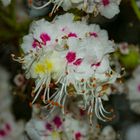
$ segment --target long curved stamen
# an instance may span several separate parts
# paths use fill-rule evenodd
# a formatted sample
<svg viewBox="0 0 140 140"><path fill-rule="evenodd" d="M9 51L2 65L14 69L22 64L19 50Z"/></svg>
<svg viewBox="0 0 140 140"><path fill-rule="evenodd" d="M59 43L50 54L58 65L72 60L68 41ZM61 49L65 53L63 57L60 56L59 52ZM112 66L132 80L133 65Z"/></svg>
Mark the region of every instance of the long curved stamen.
<svg viewBox="0 0 140 140"><path fill-rule="evenodd" d="M54 12L55 13L61 5L63 2L63 0L60 0L60 1L57 6Z"/></svg>
<svg viewBox="0 0 140 140"><path fill-rule="evenodd" d="M35 89L35 91L34 92L36 92L37 91L36 95L35 96L32 102L32 105L36 100L37 99L43 87L44 83L46 82L46 77L45 78L43 78L43 82L40 82L41 85L40 86L39 89ZM38 91L37 90L38 90Z"/></svg>
<svg viewBox="0 0 140 140"><path fill-rule="evenodd" d="M106 120L100 116L99 109L99 105L98 98L96 98L95 101L95 113L98 118L99 119L105 122Z"/></svg>
<svg viewBox="0 0 140 140"><path fill-rule="evenodd" d="M39 7L38 7L34 5L33 6L33 2L31 6L31 7L37 10L38 10L42 9L46 7L52 3L52 1L50 0L50 1Z"/></svg>

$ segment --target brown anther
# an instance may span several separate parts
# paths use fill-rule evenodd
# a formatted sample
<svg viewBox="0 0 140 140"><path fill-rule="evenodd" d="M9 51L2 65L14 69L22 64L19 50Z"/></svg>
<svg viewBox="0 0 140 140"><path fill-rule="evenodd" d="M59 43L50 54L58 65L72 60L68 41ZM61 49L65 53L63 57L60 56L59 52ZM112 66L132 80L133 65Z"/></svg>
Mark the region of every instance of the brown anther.
<svg viewBox="0 0 140 140"><path fill-rule="evenodd" d="M68 49L69 47L66 43L63 47L64 49ZM64 39L64 38L63 37L63 39Z"/></svg>
<svg viewBox="0 0 140 140"><path fill-rule="evenodd" d="M51 88L55 85L52 83L50 83L49 86Z"/></svg>
<svg viewBox="0 0 140 140"><path fill-rule="evenodd" d="M114 112L114 109L110 109L110 112Z"/></svg>
<svg viewBox="0 0 140 140"><path fill-rule="evenodd" d="M67 36L63 36L62 39L68 39L68 37ZM67 46L67 45L66 44L66 46Z"/></svg>
<svg viewBox="0 0 140 140"><path fill-rule="evenodd" d="M81 79L81 82L84 82L84 79Z"/></svg>
<svg viewBox="0 0 140 140"><path fill-rule="evenodd" d="M52 13L49 13L49 17L52 17Z"/></svg>
<svg viewBox="0 0 140 140"><path fill-rule="evenodd" d="M106 84L102 86L102 91L106 90L109 86L109 84Z"/></svg>
<svg viewBox="0 0 140 140"><path fill-rule="evenodd" d="M32 5L32 0L28 0L29 7L30 6Z"/></svg>
<svg viewBox="0 0 140 140"><path fill-rule="evenodd" d="M55 103L53 100L51 103L54 107Z"/></svg>
<svg viewBox="0 0 140 140"><path fill-rule="evenodd" d="M97 123L96 128L100 128L102 127L98 124Z"/></svg>
<svg viewBox="0 0 140 140"><path fill-rule="evenodd" d="M32 107L32 103L30 101L29 103L29 107Z"/></svg>
<svg viewBox="0 0 140 140"><path fill-rule="evenodd" d="M68 74L67 70L66 72L65 72L67 76Z"/></svg>
<svg viewBox="0 0 140 140"><path fill-rule="evenodd" d="M90 82L93 82L93 79L91 77Z"/></svg>
<svg viewBox="0 0 140 140"><path fill-rule="evenodd" d="M42 101L44 97L44 96L42 94L41 99Z"/></svg>
<svg viewBox="0 0 140 140"><path fill-rule="evenodd" d="M59 103L57 102L55 102L55 106L59 106Z"/></svg>
<svg viewBox="0 0 140 140"><path fill-rule="evenodd" d="M104 74L108 77L110 77L112 76L108 73L106 73Z"/></svg>
<svg viewBox="0 0 140 140"><path fill-rule="evenodd" d="M85 93L85 90L82 90L82 93Z"/></svg>
<svg viewBox="0 0 140 140"><path fill-rule="evenodd" d="M61 105L58 107L63 108L65 107Z"/></svg>
<svg viewBox="0 0 140 140"><path fill-rule="evenodd" d="M96 80L95 76L93 79L94 80Z"/></svg>
<svg viewBox="0 0 140 140"><path fill-rule="evenodd" d="M91 85L95 88L96 86L96 84Z"/></svg>
<svg viewBox="0 0 140 140"><path fill-rule="evenodd" d="M46 102L51 103L51 101L49 100Z"/></svg>

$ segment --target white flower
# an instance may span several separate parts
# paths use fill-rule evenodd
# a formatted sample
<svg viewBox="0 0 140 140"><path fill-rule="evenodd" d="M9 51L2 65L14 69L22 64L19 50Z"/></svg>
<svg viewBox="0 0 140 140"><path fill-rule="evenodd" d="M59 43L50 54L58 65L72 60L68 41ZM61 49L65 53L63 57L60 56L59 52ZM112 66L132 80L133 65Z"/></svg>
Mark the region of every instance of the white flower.
<svg viewBox="0 0 140 140"><path fill-rule="evenodd" d="M98 8L101 14L101 15L105 16L105 17L110 19L114 17L114 16L120 12L117 0L100 0L99 8Z"/></svg>
<svg viewBox="0 0 140 140"><path fill-rule="evenodd" d="M109 19L113 17L117 14L119 13L119 8L120 0L50 0L43 5L44 6L37 7L33 5L33 4L32 2L32 7L36 9L41 9L50 4L53 3L54 5L50 14L51 15L56 12L59 8L61 5L65 11L66 11L73 8L79 8L77 9L82 10L86 12L87 13L95 13L97 15L99 13L107 18L109 18Z"/></svg>
<svg viewBox="0 0 140 140"><path fill-rule="evenodd" d="M79 120L72 117L72 114L68 114L65 116L65 120L63 125L64 127L64 131L67 136L68 139L66 140L73 140L71 139L75 140L79 140L77 139L81 140L85 140L89 139L90 127L87 122L86 120Z"/></svg>
<svg viewBox="0 0 140 140"><path fill-rule="evenodd" d="M105 111L102 105L102 99L107 99L107 96L111 93L110 84L114 83L118 75L118 74L111 69L109 61L109 54L114 52L114 45L112 41L108 40L108 36L106 31L100 30L99 26L95 25L87 25L83 20L82 22L78 21L75 22L72 20L74 16L70 14L66 14L56 18L54 21L50 22L44 20L40 20L33 23L30 30L30 34L25 37L21 46L24 52L23 57L18 57L18 60L13 55L13 59L23 64L23 69L25 69L27 79L28 78L35 78L35 87L33 91L34 95L33 103L35 102L39 95L43 94L43 101L46 105L45 108L53 110L56 105L64 109L65 102L67 95L72 96L82 95L86 109L89 105L89 112L93 114L93 106L95 102L95 110L96 114L100 119L105 120L99 114L107 111Z"/></svg>
<svg viewBox="0 0 140 140"><path fill-rule="evenodd" d="M114 129L110 126L105 126L107 127L104 127L99 137L99 140L116 140L116 133Z"/></svg>
<svg viewBox="0 0 140 140"><path fill-rule="evenodd" d="M129 49L128 43L124 43L126 42L119 44L119 47L121 54L125 55L129 54L130 50Z"/></svg>
<svg viewBox="0 0 140 140"><path fill-rule="evenodd" d="M57 113L56 113L52 115L51 116L47 121L39 118L32 118L26 125L25 130L27 134L31 139L36 140L46 140L44 139L51 140L61 140L62 138L62 132L64 131L63 128L63 119L61 115Z"/></svg>
<svg viewBox="0 0 140 140"><path fill-rule="evenodd" d="M7 111L3 112L0 114L0 140L14 140L18 139L19 140L23 140L23 139L24 123L22 121L16 122L13 117L11 113L9 112L5 112Z"/></svg>

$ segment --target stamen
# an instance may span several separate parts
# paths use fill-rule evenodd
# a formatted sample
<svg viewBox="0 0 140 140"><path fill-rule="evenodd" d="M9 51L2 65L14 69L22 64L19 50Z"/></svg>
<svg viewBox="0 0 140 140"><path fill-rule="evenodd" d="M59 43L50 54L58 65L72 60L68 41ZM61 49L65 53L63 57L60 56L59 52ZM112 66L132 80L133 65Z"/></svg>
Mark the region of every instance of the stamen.
<svg viewBox="0 0 140 140"><path fill-rule="evenodd" d="M50 1L39 7L38 7L32 4L34 3L31 3L32 8L37 9L35 10L39 10L42 9L46 7L52 3L52 0L50 0Z"/></svg>

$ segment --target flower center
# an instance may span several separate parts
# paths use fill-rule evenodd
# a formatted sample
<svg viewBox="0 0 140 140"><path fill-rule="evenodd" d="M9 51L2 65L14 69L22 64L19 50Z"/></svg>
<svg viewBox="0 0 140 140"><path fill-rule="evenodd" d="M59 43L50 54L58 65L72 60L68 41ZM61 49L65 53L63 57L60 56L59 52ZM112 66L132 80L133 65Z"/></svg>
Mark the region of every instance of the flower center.
<svg viewBox="0 0 140 140"><path fill-rule="evenodd" d="M38 63L37 65L36 63L34 70L36 74L45 73L45 68L43 64Z"/></svg>
<svg viewBox="0 0 140 140"><path fill-rule="evenodd" d="M45 61L45 65L48 71L51 72L53 69L53 62L52 64L51 60L46 59Z"/></svg>

